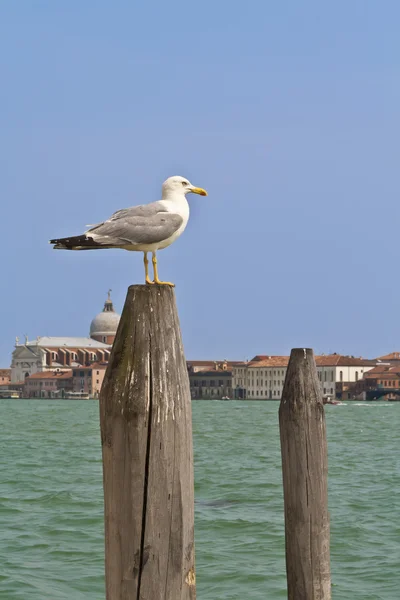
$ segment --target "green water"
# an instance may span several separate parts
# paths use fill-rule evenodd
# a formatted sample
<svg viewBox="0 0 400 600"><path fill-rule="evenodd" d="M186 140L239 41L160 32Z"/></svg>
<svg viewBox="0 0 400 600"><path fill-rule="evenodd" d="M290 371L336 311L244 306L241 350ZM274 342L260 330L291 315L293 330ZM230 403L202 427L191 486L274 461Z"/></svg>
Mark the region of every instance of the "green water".
<svg viewBox="0 0 400 600"><path fill-rule="evenodd" d="M0 402L1 435L0 442L0 600L104 600L103 554L102 478L97 405L95 401L4 401ZM280 457L277 417L278 404L273 402L203 402L194 402L197 591L199 600L262 600L286 597ZM329 449L329 494L331 522L331 558L334 600L396 600L400 598L400 455L399 450L400 404L368 404L326 407Z"/></svg>

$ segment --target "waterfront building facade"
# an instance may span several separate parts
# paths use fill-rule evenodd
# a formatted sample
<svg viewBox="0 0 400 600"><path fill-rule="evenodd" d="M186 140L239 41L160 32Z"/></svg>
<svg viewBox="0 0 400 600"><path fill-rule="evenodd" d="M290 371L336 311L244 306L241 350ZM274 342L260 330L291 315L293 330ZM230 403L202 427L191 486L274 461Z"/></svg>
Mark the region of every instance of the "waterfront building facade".
<svg viewBox="0 0 400 600"><path fill-rule="evenodd" d="M87 394L91 397L98 397L101 389L107 366L107 363L95 363L89 366L79 367L79 369L73 369L72 376L73 382L72 387L74 392L77 393Z"/></svg>
<svg viewBox="0 0 400 600"><path fill-rule="evenodd" d="M377 361L363 358L362 357L346 356L338 354L333 354L329 355L321 355L316 357L317 370L323 394L326 397L344 399L348 390L355 388L354 384L364 378L365 374L376 366Z"/></svg>
<svg viewBox="0 0 400 600"><path fill-rule="evenodd" d="M239 363L225 361L187 361L187 365L189 377L191 395L192 399L229 399L233 397L232 378L232 367Z"/></svg>
<svg viewBox="0 0 400 600"><path fill-rule="evenodd" d="M10 383L11 379L11 369L0 369L0 385L7 385Z"/></svg>
<svg viewBox="0 0 400 600"><path fill-rule="evenodd" d="M92 320L90 327L90 337L60 337L38 336L35 340L29 342L26 336L23 344L16 338L15 348L12 354L11 371L11 383L24 382L26 378L36 373L45 372L65 372L82 367L87 367L94 363L104 364L108 362L113 342L115 338L120 316L115 312L109 293L103 311Z"/></svg>
<svg viewBox="0 0 400 600"><path fill-rule="evenodd" d="M282 393L285 376L289 358L286 356L257 355L246 363L241 363L234 366L233 371L234 396L237 398L261 400L276 400L280 398Z"/></svg>
<svg viewBox="0 0 400 600"><path fill-rule="evenodd" d="M390 362L380 363L365 374L361 390L365 395L365 399L370 400L377 400L400 401L400 361L398 357L394 357Z"/></svg>
<svg viewBox="0 0 400 600"><path fill-rule="evenodd" d="M27 398L55 398L64 397L66 393L72 391L72 373L71 369L66 371L45 371L33 373L32 375L26 377L24 385L24 396Z"/></svg>
<svg viewBox="0 0 400 600"><path fill-rule="evenodd" d="M234 398L268 400L277 400L281 398L289 360L289 356L279 356L257 355L249 361L236 364L232 370ZM347 388L348 384L361 380L366 372L373 368L378 363L374 360L336 354L315 356L318 377L320 382L322 392L325 397L340 397Z"/></svg>

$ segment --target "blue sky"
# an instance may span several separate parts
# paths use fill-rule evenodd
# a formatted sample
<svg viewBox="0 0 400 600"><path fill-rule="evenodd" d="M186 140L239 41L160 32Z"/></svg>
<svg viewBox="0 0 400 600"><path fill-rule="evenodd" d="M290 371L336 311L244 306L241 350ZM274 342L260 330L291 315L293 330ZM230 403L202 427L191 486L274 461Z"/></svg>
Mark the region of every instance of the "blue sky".
<svg viewBox="0 0 400 600"><path fill-rule="evenodd" d="M1 296L0 367L9 366L15 335L87 335L91 318L101 309L109 287L121 312L128 284L143 282L142 256L117 250L91 253L53 252L47 239L80 233L86 224L101 221L117 209L159 198L161 182L167 177L179 173L210 192L207 198L191 196L191 219L183 237L159 255L160 277L174 281L187 358L249 358L256 353L287 354L292 346L312 346L316 352L340 352L373 357L400 348L399 202L400 88L400 4L395 0L279 1L229 1L107 2L6 0L0 4L0 98Z"/></svg>

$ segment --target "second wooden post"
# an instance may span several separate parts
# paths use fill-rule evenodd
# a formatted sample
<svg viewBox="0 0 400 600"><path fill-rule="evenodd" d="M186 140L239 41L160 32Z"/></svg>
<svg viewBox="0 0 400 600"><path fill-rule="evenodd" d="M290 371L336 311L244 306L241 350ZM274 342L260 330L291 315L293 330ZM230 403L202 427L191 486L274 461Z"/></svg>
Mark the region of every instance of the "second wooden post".
<svg viewBox="0 0 400 600"><path fill-rule="evenodd" d="M328 508L327 481L327 446L325 421L322 394L312 349L292 349L279 410L284 497L287 583L289 600L331 600L329 513Z"/></svg>
<svg viewBox="0 0 400 600"><path fill-rule="evenodd" d="M105 510L106 568L106 600L192 600L196 597L194 561L194 496L191 403L188 377L173 289L162 286L130 286L127 296L100 396L100 414L102 443Z"/></svg>

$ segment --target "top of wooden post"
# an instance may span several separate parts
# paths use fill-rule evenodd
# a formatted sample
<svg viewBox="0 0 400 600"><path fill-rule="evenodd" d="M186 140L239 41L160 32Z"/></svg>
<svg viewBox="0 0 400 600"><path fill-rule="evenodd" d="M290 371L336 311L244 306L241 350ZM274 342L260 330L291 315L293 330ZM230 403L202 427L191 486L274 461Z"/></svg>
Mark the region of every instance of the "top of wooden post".
<svg viewBox="0 0 400 600"><path fill-rule="evenodd" d="M281 399L280 410L284 410L287 405L290 405L290 410L293 410L295 404L299 408L306 404L319 404L323 407L321 386L317 374L313 349L308 348L294 348L291 353Z"/></svg>

